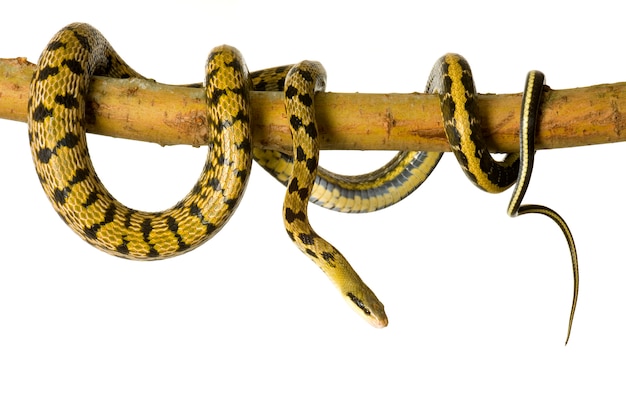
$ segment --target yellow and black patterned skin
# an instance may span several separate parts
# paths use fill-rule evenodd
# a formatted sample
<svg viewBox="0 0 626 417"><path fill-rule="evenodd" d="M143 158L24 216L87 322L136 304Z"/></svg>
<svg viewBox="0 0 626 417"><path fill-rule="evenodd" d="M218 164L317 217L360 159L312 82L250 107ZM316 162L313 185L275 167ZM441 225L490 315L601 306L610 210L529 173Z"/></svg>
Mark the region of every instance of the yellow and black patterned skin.
<svg viewBox="0 0 626 417"><path fill-rule="evenodd" d="M52 39L40 57L31 85L28 112L30 147L39 179L53 206L64 221L87 242L113 255L135 259L160 259L184 253L202 244L223 227L236 208L245 189L251 166L249 111L249 97L250 81L244 61L238 51L229 47L216 47L207 59L206 86L210 135L209 153L200 178L187 196L168 210L153 213L130 209L119 202L109 193L99 179L90 160L86 141L85 120L85 98L91 77L96 74L119 78L143 77L131 68L119 57L100 33L90 25L78 23L67 26Z"/></svg>
<svg viewBox="0 0 626 417"><path fill-rule="evenodd" d="M508 154L503 161L495 161L489 152L481 133L480 121L478 113L477 95L470 67L462 57L456 54L445 54L434 66L429 79L428 86L434 83L441 84L436 90L440 92L441 108L444 120L444 128L452 150L463 170L471 182L483 190L494 193L504 191L517 181L519 162L519 154Z"/></svg>
<svg viewBox="0 0 626 417"><path fill-rule="evenodd" d="M308 221L307 210L309 200L317 175L319 156L318 130L315 118L314 99L315 92L324 91L326 72L318 62L305 61L292 67L287 75L284 88L286 113L290 116L288 121L293 140L293 168L289 179L283 208L284 212L284 222L288 235L298 248L317 264L331 279L350 306L369 323L376 327L385 327L388 322L383 305L354 270L342 254L314 231Z"/></svg>

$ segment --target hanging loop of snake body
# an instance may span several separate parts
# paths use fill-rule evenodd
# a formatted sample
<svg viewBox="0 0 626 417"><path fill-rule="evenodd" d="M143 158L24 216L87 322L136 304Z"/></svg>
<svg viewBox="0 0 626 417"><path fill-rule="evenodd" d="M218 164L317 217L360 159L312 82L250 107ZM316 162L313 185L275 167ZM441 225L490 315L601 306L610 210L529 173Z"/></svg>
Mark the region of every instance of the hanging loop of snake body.
<svg viewBox="0 0 626 417"><path fill-rule="evenodd" d="M40 57L30 88L28 119L30 145L35 166L43 188L59 215L78 235L91 244L113 255L134 259L160 259L184 253L202 244L223 227L236 208L245 189L251 164L249 109L250 79L243 59L237 50L227 46L215 48L207 60L206 83L210 137L209 152L201 176L186 197L170 209L159 212L146 212L128 208L116 200L99 180L89 156L86 139L85 122L86 93L92 76L101 75L119 78L142 77L121 59L97 30L86 24L79 23L66 26L52 39Z"/></svg>

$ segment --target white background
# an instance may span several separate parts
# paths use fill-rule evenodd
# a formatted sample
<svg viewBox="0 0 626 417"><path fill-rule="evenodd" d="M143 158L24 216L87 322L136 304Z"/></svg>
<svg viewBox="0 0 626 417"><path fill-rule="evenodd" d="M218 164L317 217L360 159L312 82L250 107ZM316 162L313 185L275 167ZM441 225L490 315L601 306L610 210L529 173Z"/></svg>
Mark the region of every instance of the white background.
<svg viewBox="0 0 626 417"><path fill-rule="evenodd" d="M562 214L573 230L580 257L581 283L579 305L569 346L563 347L573 288L567 246L558 228L542 215L511 219L505 214L510 192L495 196L483 193L468 182L450 153L445 156L429 180L401 204L371 215L345 215L311 207L311 221L318 232L339 248L385 304L391 324L384 331L371 328L348 308L320 270L291 244L281 223L283 188L256 165L242 204L229 224L209 243L182 257L147 264L114 258L86 245L56 216L34 174L24 123L0 121L0 225L0 416L205 416L468 415L623 415L626 372L626 272L624 262L626 223L620 190L625 177L623 144L539 152L526 202L548 205ZM328 72L328 92L422 92L433 62L445 52L460 52L470 61L480 93L520 93L527 70L541 69L554 90L626 81L622 20L614 2L428 2L209 2L72 2L59 0L52 2L18 2L3 6L4 23L0 27L0 57L25 56L33 62L55 32L72 21L87 21L102 31L123 58L142 74L170 84L201 81L207 52L223 42L240 48L251 70L308 59L321 60ZM130 207L154 210L169 207L187 193L201 170L207 149L172 147L90 136L89 144L99 175L114 195ZM361 152L324 152L321 164L346 173L369 170L390 156Z"/></svg>

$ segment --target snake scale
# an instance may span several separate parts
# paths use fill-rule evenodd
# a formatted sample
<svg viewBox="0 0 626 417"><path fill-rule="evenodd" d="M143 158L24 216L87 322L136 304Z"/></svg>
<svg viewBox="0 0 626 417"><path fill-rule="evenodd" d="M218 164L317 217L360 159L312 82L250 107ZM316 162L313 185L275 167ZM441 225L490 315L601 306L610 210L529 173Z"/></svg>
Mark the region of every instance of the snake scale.
<svg viewBox="0 0 626 417"><path fill-rule="evenodd" d="M84 240L107 253L130 259L161 259L184 253L207 241L224 226L237 207L245 190L253 159L287 187L282 214L286 230L293 242L329 276L349 305L368 322L377 327L384 327L388 322L383 305L336 248L319 236L308 223L307 208L309 201L333 210L348 212L367 212L385 208L405 198L426 180L441 157L441 152L400 152L384 166L368 174L353 176L338 175L320 167L314 104L315 93L324 90L325 72L320 63L309 61L249 73L241 54L234 48L225 45L213 49L207 60L204 85L206 93L209 134L208 156L199 179L186 196L171 208L158 212L146 212L126 207L112 196L98 178L89 156L86 139L85 118L86 96L91 78L96 75L120 78L144 78L123 61L99 32L88 24L73 23L60 30L48 44L40 58L30 86L28 109L29 140L36 171L46 194L60 217ZM474 86L470 68L462 57L449 53L436 62L428 81L426 92L439 95L446 134L460 165L473 183L488 192L501 192L517 182L508 211L511 216L533 212L547 215L559 225L567 239L572 259L575 287L568 332L569 338L578 292L578 264L572 236L565 222L556 212L543 206L520 206L530 178L534 152L534 135L544 77L540 72L529 72L522 105L520 136L521 154L508 155L501 163L492 159L481 137ZM286 111L293 140L293 155L251 147L249 93L251 89L283 91Z"/></svg>

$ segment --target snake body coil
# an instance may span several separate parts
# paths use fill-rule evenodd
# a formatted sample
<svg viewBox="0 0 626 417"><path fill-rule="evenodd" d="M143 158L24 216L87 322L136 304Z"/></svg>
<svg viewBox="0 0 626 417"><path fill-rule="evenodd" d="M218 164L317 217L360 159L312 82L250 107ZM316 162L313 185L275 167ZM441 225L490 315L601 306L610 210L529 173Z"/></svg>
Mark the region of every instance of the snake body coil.
<svg viewBox="0 0 626 417"><path fill-rule="evenodd" d="M99 180L88 154L85 126L85 98L92 75L103 75L119 78L142 77L125 63L96 29L86 24L72 24L60 31L50 42L41 56L31 85L28 109L28 122L31 151L40 181L52 204L63 220L80 236L91 244L114 255L136 259L164 258L189 251L207 240L223 227L234 211L244 191L250 170L249 81L247 70L239 53L229 46L213 49L207 62L206 81L210 135L209 153L199 180L186 197L167 211L151 213L130 209L117 201Z"/></svg>

